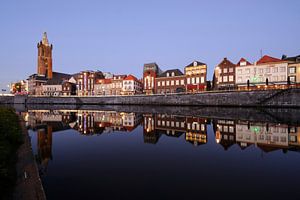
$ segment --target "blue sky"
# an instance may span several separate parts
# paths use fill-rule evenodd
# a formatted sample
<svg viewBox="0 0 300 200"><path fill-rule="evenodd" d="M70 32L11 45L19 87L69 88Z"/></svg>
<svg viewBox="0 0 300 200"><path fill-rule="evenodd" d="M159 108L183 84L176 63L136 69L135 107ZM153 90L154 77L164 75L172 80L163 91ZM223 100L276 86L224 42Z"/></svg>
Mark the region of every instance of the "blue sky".
<svg viewBox="0 0 300 200"><path fill-rule="evenodd" d="M300 28L299 24L300 16L300 1L296 0L281 1L277 0L269 1L265 0L237 1L233 0L223 1L211 0L207 1L195 0L122 0L100 0L96 1L88 0L65 1L59 0L28 0L24 1L4 0L0 4L0 23L1 27L0 36L0 66L1 70L0 79L0 87L4 88L9 82L23 79L36 72L37 58L37 50L36 45L45 30L48 34L48 39L54 45L53 54L53 65L54 71L73 73L83 70L98 70L120 74L133 74L141 78L143 64L149 62L156 62L164 70L174 68L178 68L182 70L184 66L195 60L207 63L208 67L208 79L211 80L214 67L225 57L236 63L241 56L253 62L260 58L260 49L265 54L280 58L283 53L291 56L300 54Z"/></svg>

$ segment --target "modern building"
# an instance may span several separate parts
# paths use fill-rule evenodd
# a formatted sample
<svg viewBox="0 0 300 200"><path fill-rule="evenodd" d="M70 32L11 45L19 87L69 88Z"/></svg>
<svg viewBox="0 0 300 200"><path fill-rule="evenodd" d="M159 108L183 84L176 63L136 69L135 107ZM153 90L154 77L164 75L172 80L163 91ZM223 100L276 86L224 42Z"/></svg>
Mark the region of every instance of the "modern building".
<svg viewBox="0 0 300 200"><path fill-rule="evenodd" d="M186 83L184 74L178 69L170 69L172 70L168 70L158 75L155 80L155 93L159 94L176 93L185 92L186 90Z"/></svg>
<svg viewBox="0 0 300 200"><path fill-rule="evenodd" d="M185 67L184 70L186 78L186 91L189 92L197 92L206 90L207 86L207 65L204 63L198 61L194 61Z"/></svg>
<svg viewBox="0 0 300 200"><path fill-rule="evenodd" d="M130 95L141 94L143 90L142 88L143 86L141 81L136 78L136 77L132 75L128 75L127 77L123 79L122 88L122 95Z"/></svg>
<svg viewBox="0 0 300 200"><path fill-rule="evenodd" d="M236 65L226 58L224 58L216 67L214 71L213 84L213 88L216 90L231 90L235 89L235 71Z"/></svg>
<svg viewBox="0 0 300 200"><path fill-rule="evenodd" d="M155 92L155 80L157 76L163 72L161 70L156 63L147 63L149 64L144 64L143 73L143 92L146 94L154 94Z"/></svg>
<svg viewBox="0 0 300 200"><path fill-rule="evenodd" d="M95 85L96 81L100 79L104 79L104 77L101 71L83 71L79 73L76 78L77 80L77 95L80 96L94 96L95 94Z"/></svg>

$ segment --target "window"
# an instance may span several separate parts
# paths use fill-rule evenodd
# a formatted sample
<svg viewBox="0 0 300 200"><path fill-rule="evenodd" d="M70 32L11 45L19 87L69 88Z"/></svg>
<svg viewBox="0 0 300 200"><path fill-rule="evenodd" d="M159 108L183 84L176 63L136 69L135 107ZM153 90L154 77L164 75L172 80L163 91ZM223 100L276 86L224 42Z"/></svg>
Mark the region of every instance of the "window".
<svg viewBox="0 0 300 200"><path fill-rule="evenodd" d="M190 84L190 78L187 78L187 84Z"/></svg>
<svg viewBox="0 0 300 200"><path fill-rule="evenodd" d="M229 132L232 133L234 132L234 127L233 126L229 126Z"/></svg>
<svg viewBox="0 0 300 200"><path fill-rule="evenodd" d="M171 80L171 84L173 87L174 83L174 80Z"/></svg>
<svg viewBox="0 0 300 200"><path fill-rule="evenodd" d="M160 80L159 82L158 80L158 86L162 85L161 84Z"/></svg>
<svg viewBox="0 0 300 200"><path fill-rule="evenodd" d="M170 82L169 84L169 81L166 81L166 85L169 86Z"/></svg>
<svg viewBox="0 0 300 200"><path fill-rule="evenodd" d="M204 77L201 77L201 83L202 83L206 82L204 81Z"/></svg>
<svg viewBox="0 0 300 200"><path fill-rule="evenodd" d="M196 84L199 84L199 77L196 77Z"/></svg>
<svg viewBox="0 0 300 200"><path fill-rule="evenodd" d="M181 128L184 128L184 122L181 122Z"/></svg>
<svg viewBox="0 0 300 200"><path fill-rule="evenodd" d="M259 69L259 73L262 74L263 73L263 69Z"/></svg>
<svg viewBox="0 0 300 200"><path fill-rule="evenodd" d="M195 82L195 78L193 76L192 81L191 83L194 84Z"/></svg>
<svg viewBox="0 0 300 200"><path fill-rule="evenodd" d="M176 85L179 85L179 80L176 80Z"/></svg>
<svg viewBox="0 0 300 200"><path fill-rule="evenodd" d="M229 76L229 80L230 82L234 81L234 79L232 75Z"/></svg>
<svg viewBox="0 0 300 200"><path fill-rule="evenodd" d="M165 75L168 77L169 77L169 72Z"/></svg>
<svg viewBox="0 0 300 200"><path fill-rule="evenodd" d="M223 73L227 73L228 69L227 71L227 68L224 68L223 71Z"/></svg>
<svg viewBox="0 0 300 200"><path fill-rule="evenodd" d="M184 85L184 80L181 80L181 85Z"/></svg>
<svg viewBox="0 0 300 200"><path fill-rule="evenodd" d="M232 72L234 71L233 68L229 68L229 72L233 73Z"/></svg>
<svg viewBox="0 0 300 200"><path fill-rule="evenodd" d="M242 82L242 77L238 77L237 80L237 82Z"/></svg>
<svg viewBox="0 0 300 200"><path fill-rule="evenodd" d="M290 81L292 82L296 82L296 76L290 76Z"/></svg>
<svg viewBox="0 0 300 200"><path fill-rule="evenodd" d="M249 74L250 74L250 69L246 69L246 73Z"/></svg>
<svg viewBox="0 0 300 200"><path fill-rule="evenodd" d="M175 76L175 74L176 73L172 72L172 76Z"/></svg>
<svg viewBox="0 0 300 200"><path fill-rule="evenodd" d="M289 70L290 75L292 73L296 73L296 67L290 67Z"/></svg>
<svg viewBox="0 0 300 200"><path fill-rule="evenodd" d="M277 73L278 72L278 68L276 67L275 66L272 70L273 73Z"/></svg>
<svg viewBox="0 0 300 200"><path fill-rule="evenodd" d="M270 73L270 68L265 68L265 72L268 73Z"/></svg>
<svg viewBox="0 0 300 200"><path fill-rule="evenodd" d="M273 81L276 81L274 82L278 81L278 77L277 76L273 76L275 77L272 77Z"/></svg>
<svg viewBox="0 0 300 200"><path fill-rule="evenodd" d="M280 67L280 72L285 72L285 67Z"/></svg>
<svg viewBox="0 0 300 200"><path fill-rule="evenodd" d="M237 72L238 74L242 74L242 69L238 69Z"/></svg>
<svg viewBox="0 0 300 200"><path fill-rule="evenodd" d="M195 60L193 63L194 68L196 65L197 67L197 62Z"/></svg>
<svg viewBox="0 0 300 200"><path fill-rule="evenodd" d="M227 82L228 81L228 77L227 76L223 76L223 82Z"/></svg>
<svg viewBox="0 0 300 200"><path fill-rule="evenodd" d="M165 86L165 81L162 81L162 86Z"/></svg>

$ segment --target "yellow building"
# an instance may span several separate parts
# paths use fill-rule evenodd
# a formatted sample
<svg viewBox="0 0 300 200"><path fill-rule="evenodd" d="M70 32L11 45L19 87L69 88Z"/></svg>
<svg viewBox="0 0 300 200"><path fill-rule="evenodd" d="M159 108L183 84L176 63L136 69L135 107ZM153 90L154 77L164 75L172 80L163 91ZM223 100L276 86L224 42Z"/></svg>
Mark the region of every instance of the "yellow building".
<svg viewBox="0 0 300 200"><path fill-rule="evenodd" d="M283 60L284 60L288 61L288 74L291 84L299 83L300 81L300 55L297 56L291 57L289 57L283 56Z"/></svg>

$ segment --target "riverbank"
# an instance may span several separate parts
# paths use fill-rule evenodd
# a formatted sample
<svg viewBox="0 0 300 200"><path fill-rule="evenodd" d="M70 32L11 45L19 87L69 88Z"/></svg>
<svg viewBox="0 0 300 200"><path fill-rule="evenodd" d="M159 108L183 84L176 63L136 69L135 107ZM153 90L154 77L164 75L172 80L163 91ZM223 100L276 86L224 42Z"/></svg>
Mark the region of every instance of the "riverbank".
<svg viewBox="0 0 300 200"><path fill-rule="evenodd" d="M15 113L13 109L2 107L0 107L0 199L11 199L13 191L17 177L16 169L17 157L17 151L22 142L21 126L20 126L18 117Z"/></svg>
<svg viewBox="0 0 300 200"><path fill-rule="evenodd" d="M26 129L24 120L20 118L20 123L24 140L23 144L19 147L17 154L18 161L16 166L17 172L17 180L15 189L13 199L32 200L46 200L46 197L39 174L38 168L36 162L34 158L30 140L27 129Z"/></svg>

